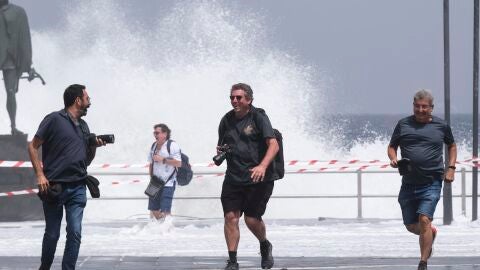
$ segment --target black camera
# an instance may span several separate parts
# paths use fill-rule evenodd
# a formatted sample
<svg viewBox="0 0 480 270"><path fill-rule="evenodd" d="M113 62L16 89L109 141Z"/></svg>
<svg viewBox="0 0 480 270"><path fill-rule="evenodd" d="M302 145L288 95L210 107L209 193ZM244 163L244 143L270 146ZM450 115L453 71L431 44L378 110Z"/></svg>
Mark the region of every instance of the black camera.
<svg viewBox="0 0 480 270"><path fill-rule="evenodd" d="M219 146L218 149L219 153L213 157L213 162L214 160L215 165L220 166L226 158L227 154L231 152L231 148L229 145L225 144L226 145Z"/></svg>
<svg viewBox="0 0 480 270"><path fill-rule="evenodd" d="M99 135L95 135L94 133L90 133L88 137L88 145L91 146L96 146L97 144L96 139L98 138L102 140L104 142L108 144L113 144L115 141L115 137L113 134Z"/></svg>
<svg viewBox="0 0 480 270"><path fill-rule="evenodd" d="M410 161L411 160L407 158L403 158L403 159L397 161L398 169L400 175L402 176L410 174L412 171L413 170L412 165Z"/></svg>

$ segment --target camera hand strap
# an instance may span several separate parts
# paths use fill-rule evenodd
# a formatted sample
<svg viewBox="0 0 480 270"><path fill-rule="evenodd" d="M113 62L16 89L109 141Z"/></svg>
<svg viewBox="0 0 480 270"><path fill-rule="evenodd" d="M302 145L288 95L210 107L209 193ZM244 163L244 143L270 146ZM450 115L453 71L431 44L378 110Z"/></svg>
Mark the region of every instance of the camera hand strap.
<svg viewBox="0 0 480 270"><path fill-rule="evenodd" d="M153 175L153 166L154 162L153 157L156 146L156 142L154 142L151 147L151 157L152 161L150 165L150 170L151 174L150 177L154 176Z"/></svg>

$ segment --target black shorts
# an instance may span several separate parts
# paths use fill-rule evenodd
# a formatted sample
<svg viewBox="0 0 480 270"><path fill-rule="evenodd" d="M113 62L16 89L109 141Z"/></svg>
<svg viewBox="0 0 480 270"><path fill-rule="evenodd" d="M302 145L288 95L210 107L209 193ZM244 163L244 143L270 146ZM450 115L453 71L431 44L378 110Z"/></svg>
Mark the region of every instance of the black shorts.
<svg viewBox="0 0 480 270"><path fill-rule="evenodd" d="M274 181L262 182L257 184L244 186L230 184L225 181L224 180L222 188L221 199L224 215L228 212L235 211L240 211L240 214L245 213L246 216L256 218L262 221L262 217L265 212L267 204L272 193L274 185Z"/></svg>

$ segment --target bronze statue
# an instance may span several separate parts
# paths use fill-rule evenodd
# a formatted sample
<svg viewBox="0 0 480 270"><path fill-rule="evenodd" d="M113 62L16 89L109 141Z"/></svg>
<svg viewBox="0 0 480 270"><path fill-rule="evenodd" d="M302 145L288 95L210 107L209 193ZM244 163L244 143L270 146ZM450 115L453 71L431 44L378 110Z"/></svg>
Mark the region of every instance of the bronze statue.
<svg viewBox="0 0 480 270"><path fill-rule="evenodd" d="M35 77L35 71L31 68L32 64L32 50L30 32L27 16L25 11L22 7L9 3L8 0L0 0L0 68L3 72L3 76L7 97L7 102L6 106L11 122L11 135L23 134L17 129L15 120L16 116L16 94L18 91L19 80L23 72L29 73L28 79L31 80Z"/></svg>

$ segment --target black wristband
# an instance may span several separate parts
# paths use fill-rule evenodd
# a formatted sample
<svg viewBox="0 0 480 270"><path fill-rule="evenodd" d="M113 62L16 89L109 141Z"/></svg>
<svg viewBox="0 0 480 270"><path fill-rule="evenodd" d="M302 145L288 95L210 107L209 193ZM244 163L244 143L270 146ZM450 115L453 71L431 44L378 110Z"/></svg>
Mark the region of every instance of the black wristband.
<svg viewBox="0 0 480 270"><path fill-rule="evenodd" d="M452 165L447 167L450 169L451 169L455 170L456 168L457 167Z"/></svg>

